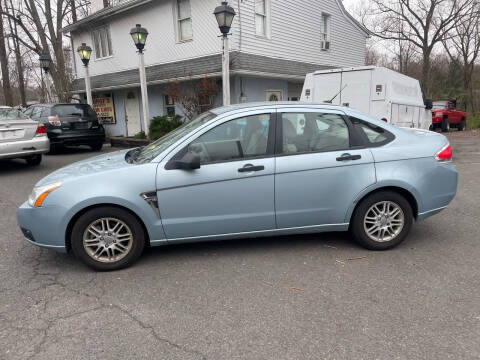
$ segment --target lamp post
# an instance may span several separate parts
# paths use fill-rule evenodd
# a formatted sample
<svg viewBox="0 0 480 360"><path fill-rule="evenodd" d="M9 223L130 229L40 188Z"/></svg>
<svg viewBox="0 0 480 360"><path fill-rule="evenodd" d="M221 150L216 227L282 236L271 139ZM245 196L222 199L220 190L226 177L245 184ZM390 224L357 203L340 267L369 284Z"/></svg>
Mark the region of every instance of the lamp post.
<svg viewBox="0 0 480 360"><path fill-rule="evenodd" d="M85 67L85 82L87 98L87 103L91 106L93 106L90 79L88 66L92 50L92 48L91 47L86 45L86 43L82 43L77 49L77 51Z"/></svg>
<svg viewBox="0 0 480 360"><path fill-rule="evenodd" d="M48 75L52 60L49 54L43 54L39 56L39 58L40 66L43 70L45 74L46 96L46 101L50 103L51 99L50 83Z"/></svg>
<svg viewBox="0 0 480 360"><path fill-rule="evenodd" d="M140 80L142 101L143 113L143 117L144 131L147 136L149 131L148 124L149 118L148 95L147 89L145 69L144 60L144 56L143 52L148 34L148 31L139 24L135 24L137 25L131 29L130 34L138 50L139 56L139 64Z"/></svg>
<svg viewBox="0 0 480 360"><path fill-rule="evenodd" d="M229 53L228 34L230 30L233 19L236 14L234 10L226 1L222 1L221 5L215 8L214 13L220 30L222 34L222 77L223 99L223 105L230 105L230 80L229 57Z"/></svg>

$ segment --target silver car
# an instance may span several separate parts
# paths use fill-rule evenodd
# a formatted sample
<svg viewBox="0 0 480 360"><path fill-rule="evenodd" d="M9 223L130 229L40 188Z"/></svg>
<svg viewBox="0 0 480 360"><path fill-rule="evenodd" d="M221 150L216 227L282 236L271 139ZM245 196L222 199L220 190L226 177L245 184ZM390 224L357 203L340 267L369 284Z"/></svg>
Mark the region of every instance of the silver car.
<svg viewBox="0 0 480 360"><path fill-rule="evenodd" d="M8 159L21 158L25 159L29 165L40 165L42 158L42 154L49 152L50 145L45 126L27 117L21 112L15 109L1 105L0 110L0 160Z"/></svg>

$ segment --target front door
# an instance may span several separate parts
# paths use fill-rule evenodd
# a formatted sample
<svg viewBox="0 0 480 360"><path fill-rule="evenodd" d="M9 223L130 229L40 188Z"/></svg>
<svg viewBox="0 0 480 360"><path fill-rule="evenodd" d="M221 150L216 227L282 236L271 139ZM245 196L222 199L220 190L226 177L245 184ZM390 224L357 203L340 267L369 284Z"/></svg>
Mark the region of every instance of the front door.
<svg viewBox="0 0 480 360"><path fill-rule="evenodd" d="M282 140L277 149L275 188L276 219L278 228L306 227L320 225L340 225L344 223L347 211L357 195L368 186L375 183L375 171L372 154L369 150L355 146L351 125L347 122L340 112L298 109L294 110L287 109L283 112L279 109L279 126Z"/></svg>
<svg viewBox="0 0 480 360"><path fill-rule="evenodd" d="M274 110L250 112L234 116L200 135L194 140L182 146L166 165L162 163L158 166L157 181L157 197L163 225L168 240L181 240L193 237L221 236L225 234L252 233L275 229L274 190L274 133L275 121ZM168 165L188 152L198 155L201 161L201 168L194 170L179 170Z"/></svg>
<svg viewBox="0 0 480 360"><path fill-rule="evenodd" d="M129 90L126 92L125 101L126 122L127 126L127 136L132 137L141 132L140 117L139 102L138 95L136 90Z"/></svg>

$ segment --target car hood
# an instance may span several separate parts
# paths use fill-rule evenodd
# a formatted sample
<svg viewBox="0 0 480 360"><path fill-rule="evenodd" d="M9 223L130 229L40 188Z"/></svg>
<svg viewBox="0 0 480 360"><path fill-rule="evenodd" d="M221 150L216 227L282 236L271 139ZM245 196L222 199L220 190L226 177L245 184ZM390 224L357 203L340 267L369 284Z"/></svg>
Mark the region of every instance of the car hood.
<svg viewBox="0 0 480 360"><path fill-rule="evenodd" d="M122 150L97 156L73 163L57 170L48 175L39 181L35 186L40 186L60 181L65 181L71 178L77 178L80 176L87 176L125 167L134 166L134 164L130 164L125 161L125 154L132 149L129 149Z"/></svg>

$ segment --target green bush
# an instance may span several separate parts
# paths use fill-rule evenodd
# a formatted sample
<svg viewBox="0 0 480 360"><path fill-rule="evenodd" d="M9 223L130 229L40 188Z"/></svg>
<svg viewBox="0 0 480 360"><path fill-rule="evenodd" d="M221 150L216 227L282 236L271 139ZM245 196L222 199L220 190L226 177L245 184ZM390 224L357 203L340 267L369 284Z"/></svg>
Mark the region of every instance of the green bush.
<svg viewBox="0 0 480 360"><path fill-rule="evenodd" d="M147 138L145 133L146 132L142 131L133 136L134 139L145 139Z"/></svg>
<svg viewBox="0 0 480 360"><path fill-rule="evenodd" d="M151 119L149 128L150 130L149 137L151 140L155 140L163 136L178 127L182 125L181 116L176 116L172 119L170 119L166 116L158 116Z"/></svg>
<svg viewBox="0 0 480 360"><path fill-rule="evenodd" d="M480 113L476 113L474 114L468 114L467 117L467 128L470 129L480 128Z"/></svg>

